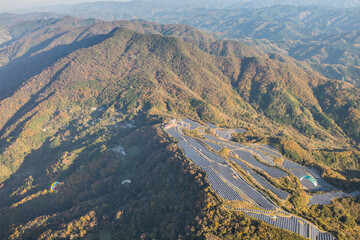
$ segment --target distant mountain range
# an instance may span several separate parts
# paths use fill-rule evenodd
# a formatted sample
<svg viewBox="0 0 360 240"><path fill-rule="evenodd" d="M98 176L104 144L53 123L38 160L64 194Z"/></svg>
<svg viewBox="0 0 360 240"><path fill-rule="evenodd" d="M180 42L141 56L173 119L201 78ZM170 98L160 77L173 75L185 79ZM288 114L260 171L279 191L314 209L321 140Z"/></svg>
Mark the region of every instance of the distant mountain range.
<svg viewBox="0 0 360 240"><path fill-rule="evenodd" d="M248 44L259 47L266 52L275 52L293 57L298 60L310 63L314 70L329 78L341 80L343 79L354 84L358 85L360 78L358 66L360 57L359 52L359 37L358 32L360 20L360 9L339 9L309 6L300 7L286 6L278 6L269 8L253 9L217 10L200 9L186 10L170 14L154 15L151 19L155 21L187 24L202 29L213 32L214 35L220 38L237 38Z"/></svg>
<svg viewBox="0 0 360 240"><path fill-rule="evenodd" d="M302 1L288 0L225 0L221 1L211 0L186 0L182 1L178 0L171 1L167 0L132 0L134 1L124 2L107 1L101 2L89 2L73 5L62 5L45 7L41 7L20 11L43 11L72 14L82 14L86 11L89 13L101 12L114 13L107 16L107 20L114 20L109 18L123 14L125 16L128 11L129 15L142 12L145 14L150 14L146 10L151 8L151 13L177 10L182 9L204 8L213 9L224 9L247 8L261 8L279 5L300 6L309 6L307 5L317 6L343 8L349 8L360 7L360 0L343 0L345 1L337 0L306 0Z"/></svg>
<svg viewBox="0 0 360 240"><path fill-rule="evenodd" d="M167 24L172 23L189 25L207 31L218 38L234 38L239 39L248 44L259 47L269 53L274 52L292 57L300 61L307 61L313 69L328 78L346 81L356 85L360 85L359 60L359 53L358 34L360 19L360 8L358 8L359 1L245 1L241 2L229 0L230 1L175 1L170 3L163 1L100 2L48 7L32 10L51 12L60 16L69 15L82 18L93 18L102 20L141 19ZM4 41L8 39L5 29L0 29L2 33L0 41ZM8 23L0 20L0 26ZM26 14L21 17L31 20L31 17L26 18ZM1 15L7 19L9 15ZM42 15L37 13L38 19ZM309 4L313 6L305 6Z"/></svg>
<svg viewBox="0 0 360 240"><path fill-rule="evenodd" d="M344 8L359 7L360 5L360 1L358 0L343 0L345 1L338 0L304 0L300 1L290 0L251 0L253 1L248 1L244 3L238 3L233 5L232 7L254 8L271 7L269 6L280 5L285 5L302 6L311 5L316 6L314 5L320 6L333 7Z"/></svg>

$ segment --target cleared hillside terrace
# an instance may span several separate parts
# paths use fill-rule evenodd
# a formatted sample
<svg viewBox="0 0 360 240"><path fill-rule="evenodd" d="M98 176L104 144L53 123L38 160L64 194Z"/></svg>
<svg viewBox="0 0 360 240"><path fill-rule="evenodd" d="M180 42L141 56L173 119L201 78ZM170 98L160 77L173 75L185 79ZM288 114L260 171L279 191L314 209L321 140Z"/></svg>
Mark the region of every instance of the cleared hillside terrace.
<svg viewBox="0 0 360 240"><path fill-rule="evenodd" d="M189 159L206 172L208 181L215 192L222 198L231 201L237 201L250 203L251 209L235 208L224 206L233 211L242 211L247 215L261 220L267 223L287 230L313 240L334 239L336 238L329 233L321 231L313 224L301 218L291 214L281 209L272 196L268 196L265 192L257 187L258 184L264 189L273 193L279 201L287 201L289 194L275 186L265 178L258 174L257 171L262 171L272 177L280 179L290 175L282 169L306 172L307 168L292 162L288 160L284 161L284 165L279 167L275 165L273 159L279 157L283 158L277 150L267 145L256 145L248 146L231 142L228 134L236 131L223 130L218 130L215 125L209 123L209 129L216 129L216 135L202 134L203 139L199 139L184 134L183 129L186 128L191 130L202 129L201 134L206 127L191 120L185 119L179 121L176 127L165 130L169 135L178 141L178 145ZM329 201L320 196L314 198L313 202L326 204ZM218 153L224 148L230 149L229 156L234 156L228 158ZM234 163L241 171L233 167ZM226 136L218 133L222 133L226 132ZM336 196L342 196L337 193ZM246 172L246 176L242 175Z"/></svg>

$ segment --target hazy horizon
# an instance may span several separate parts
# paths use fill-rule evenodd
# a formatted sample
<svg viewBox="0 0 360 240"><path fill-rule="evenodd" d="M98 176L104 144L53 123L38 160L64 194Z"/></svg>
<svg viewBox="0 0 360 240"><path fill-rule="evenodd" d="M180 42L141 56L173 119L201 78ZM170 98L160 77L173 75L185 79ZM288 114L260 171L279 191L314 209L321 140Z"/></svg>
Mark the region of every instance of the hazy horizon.
<svg viewBox="0 0 360 240"><path fill-rule="evenodd" d="M54 6L59 5L63 5L67 4L68 5L81 3L90 2L102 2L100 1L108 2L110 1L109 0L31 0L32 1L24 0L12 0L11 2L7 0L0 0L0 12L4 12L9 11L22 9L39 7ZM116 2L124 2L133 1L131 0L110 0L111 1Z"/></svg>
<svg viewBox="0 0 360 240"><path fill-rule="evenodd" d="M184 5L194 4L193 7L218 8L254 8L269 7L275 5L292 5L296 6L307 5L321 5L321 6L346 8L351 7L360 7L360 0L304 0L300 2L293 0L223 0L219 1L213 0L183 0ZM69 5L89 2L129 2L134 0L60 0L15 0L11 1L5 0L0 0L0 13L10 12L17 13L22 13L36 11L52 11L56 12L57 10L61 12L62 10L56 9L51 7L62 5ZM182 1L169 1L169 5L176 2L177 7ZM155 0L141 0L148 2L157 1Z"/></svg>

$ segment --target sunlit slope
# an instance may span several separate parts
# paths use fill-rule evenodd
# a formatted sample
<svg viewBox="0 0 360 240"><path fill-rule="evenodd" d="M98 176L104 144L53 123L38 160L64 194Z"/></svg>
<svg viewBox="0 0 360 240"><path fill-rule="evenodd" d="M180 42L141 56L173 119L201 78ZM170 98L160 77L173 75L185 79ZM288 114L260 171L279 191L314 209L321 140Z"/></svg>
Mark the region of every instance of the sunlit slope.
<svg viewBox="0 0 360 240"><path fill-rule="evenodd" d="M59 18L61 19L47 18L15 24L1 29L4 34L4 42L0 47L0 79L1 85L0 90L2 94L8 96L8 90L38 74L47 67L51 66L59 59L80 48L86 48L103 41L106 37L105 35L112 31L115 27L119 27L123 26L140 32L147 33L169 35L175 36L198 45L203 45L208 46L211 42L215 41L214 38L202 32L188 26L182 25L162 25L153 23L141 22L120 21L116 22L98 22L93 19L82 20L70 17ZM23 71L17 71L20 67Z"/></svg>
<svg viewBox="0 0 360 240"><path fill-rule="evenodd" d="M191 115L200 116L205 120L227 121L234 113L253 111L231 88L227 82L227 78L218 66L217 59L194 47L174 38L168 38L158 35L149 35L136 33L125 29L114 29L103 42L87 49L82 49L70 54L36 76L30 79L11 96L1 102L2 115L1 120L1 132L3 140L11 139L6 145L29 138L36 137L40 142L25 145L24 150L36 147L49 135L41 130L49 124L61 126L75 118L64 109L71 106L82 108L90 108L94 106L116 106L122 109L126 115L151 114L157 115L161 113ZM13 166L12 159L2 161ZM19 153L19 148L14 152ZM5 153L3 157L7 158Z"/></svg>
<svg viewBox="0 0 360 240"><path fill-rule="evenodd" d="M350 129L357 128L356 122L357 114L347 117L347 124L343 124L341 112L332 112L330 117L324 113L317 99L325 100L313 92L325 85L335 87L337 83L323 79L311 72L302 70L295 65L263 57L216 57L178 39L160 35L142 34L118 27L106 35L101 35L102 41L86 48L79 49L62 58L27 81L10 97L0 102L1 113L0 122L2 139L8 142L3 146L20 146L14 142L37 136L46 137L48 133L40 131L48 125L64 125L74 117L63 109L71 105L89 109L94 106L116 106L124 110L127 116L170 115L190 116L206 121L229 123L250 123L262 128L266 128L291 134L296 133L308 138L314 138L342 145L347 142L343 130L356 140L357 136L352 134ZM334 101L358 101L356 90L350 86L348 90L339 88ZM25 144L25 151L37 146L44 140L39 140L30 145ZM3 163L10 164L12 169L17 169L12 164L13 160L4 160ZM10 154L6 159L13 159Z"/></svg>

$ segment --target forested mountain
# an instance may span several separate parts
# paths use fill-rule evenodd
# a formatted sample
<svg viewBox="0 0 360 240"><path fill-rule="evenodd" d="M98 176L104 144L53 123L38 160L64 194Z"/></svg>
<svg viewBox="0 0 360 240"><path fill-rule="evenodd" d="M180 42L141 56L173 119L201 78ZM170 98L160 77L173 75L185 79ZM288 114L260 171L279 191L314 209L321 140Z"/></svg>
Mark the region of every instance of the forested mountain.
<svg viewBox="0 0 360 240"><path fill-rule="evenodd" d="M23 21L36 20L49 17L54 17L58 16L56 14L44 13L39 13L19 14L15 14L4 13L0 14L0 44L7 41L11 40L11 35L8 28L9 27L17 23L19 23Z"/></svg>
<svg viewBox="0 0 360 240"><path fill-rule="evenodd" d="M268 7L276 5L283 5L304 6L309 5L316 6L314 5L329 7L348 8L355 7L359 7L360 5L360 1L356 0L333 0L335 1L327 0L304 0L300 1L290 0L254 0L243 3L238 3L233 6L234 7L253 8L257 8Z"/></svg>
<svg viewBox="0 0 360 240"><path fill-rule="evenodd" d="M12 39L1 44L0 57L1 86L0 115L0 180L0 232L11 239L58 238L77 238L86 236L90 239L105 237L128 239L188 239L239 238L274 239L277 235L290 240L298 236L237 213L230 212L222 208L221 201L206 182L204 172L186 159L183 153L158 125L168 118L185 117L205 123L210 122L229 127L240 127L247 130L246 134L237 136L238 140L273 144L294 161L316 167L325 179L344 190L358 190L360 109L359 89L347 83L327 79L312 71L310 67L278 54L267 54L258 48L248 46L236 40L221 40L186 25L164 25L143 21L125 21L103 22L92 19L83 20L69 17L58 19L50 18L24 22L5 27ZM350 198L345 201L336 201L330 209L304 208L300 211L292 201L294 214L326 214L327 230L342 238L357 237L357 215L351 216L346 206L359 207L355 199ZM126 149L126 157L112 150L119 144ZM49 186L56 181L61 182L57 191L49 191ZM125 179L132 179L134 183L129 188L120 183ZM352 229L344 233L343 228ZM343 209L340 214L335 209Z"/></svg>
<svg viewBox="0 0 360 240"><path fill-rule="evenodd" d="M176 36L201 48L207 51L218 55L223 54L237 55L260 56L261 54L254 48L249 47L237 41L215 41L215 38L209 35L188 26L182 25L163 25L145 22L131 22L127 21L107 22L103 22L93 25L96 21L93 19L81 20L70 17L66 17L61 19L44 19L15 24L8 28L9 36L11 40L0 46L0 66L2 66L0 78L1 84L0 89L5 95L5 91L38 73L45 67L50 65L60 57L64 56L78 48L88 46L103 40L102 35L110 32L114 27L121 26L133 29L140 32L147 33L155 33ZM22 66L22 72L18 71L18 66Z"/></svg>
<svg viewBox="0 0 360 240"><path fill-rule="evenodd" d="M218 2L189 1L173 2L169 4L165 1L132 1L127 3L109 2L87 3L69 6L45 8L36 10L53 12L59 14L67 14L83 18L94 18L108 20L133 19L144 19L168 24L172 23L189 25L209 31L218 38L237 38L249 44L258 46L267 52L275 52L288 55L298 60L308 62L313 69L328 78L342 80L358 85L360 77L358 68L359 56L359 48L356 42L360 19L359 1L247 1L234 3L233 1Z"/></svg>
<svg viewBox="0 0 360 240"><path fill-rule="evenodd" d="M28 21L41 19L44 18L53 18L58 16L59 15L48 13L44 13L41 12L37 13L26 13L22 14L6 13L1 13L0 16L0 27L6 27L11 26L15 24L20 22L24 22Z"/></svg>
<svg viewBox="0 0 360 240"><path fill-rule="evenodd" d="M219 37L237 38L249 44L257 46L268 52L276 52L288 55L298 60L310 62L312 68L327 77L340 80L343 79L357 85L359 81L359 72L358 68L359 58L359 47L357 41L357 32L360 20L358 19L359 13L359 9L339 9L322 7L306 6L302 7L282 6L258 9L214 10L203 9L187 10L169 15L166 18L163 13L160 17L155 16L152 20L159 21L170 22L187 24L214 32Z"/></svg>
<svg viewBox="0 0 360 240"><path fill-rule="evenodd" d="M72 5L63 5L44 7L39 7L31 9L22 9L21 11L33 12L37 11L46 12L64 13L83 17L96 14L98 17L105 18L108 20L115 20L112 18L126 18L132 15L142 14L148 16L155 13L160 13L182 9L204 8L211 9L215 9L260 8L270 7L279 5L300 6L320 6L325 7L348 8L360 7L360 0L333 0L335 1L327 0L306 0L302 1L286 0L225 0L221 1L211 0L186 0L182 1L176 0L172 1L166 0L132 0L134 1L122 2L111 1L101 2L91 2ZM152 11L146 11L150 9Z"/></svg>

